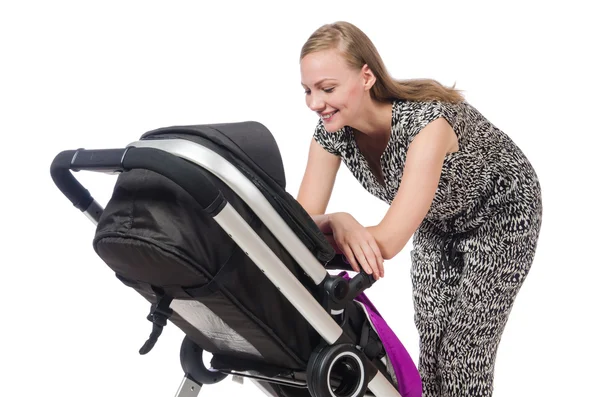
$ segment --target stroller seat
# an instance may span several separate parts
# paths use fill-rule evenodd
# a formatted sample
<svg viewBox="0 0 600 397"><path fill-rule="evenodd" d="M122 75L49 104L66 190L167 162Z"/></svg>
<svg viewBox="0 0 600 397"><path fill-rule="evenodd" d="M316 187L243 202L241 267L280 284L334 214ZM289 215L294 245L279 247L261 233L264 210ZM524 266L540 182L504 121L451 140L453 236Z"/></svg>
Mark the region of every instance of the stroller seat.
<svg viewBox="0 0 600 397"><path fill-rule="evenodd" d="M149 302L150 335L139 352L146 355L158 340L163 328L170 322L186 334L179 353L184 376L176 396L197 396L203 386L218 383L230 375L250 378L268 395L279 397L312 396L392 396L413 397L421 395L421 381L416 367L405 348L363 292L374 283L374 279L363 272L351 276L347 262L335 252L311 218L286 190L284 167L276 141L265 126L255 121L219 124L167 127L145 133L139 140L119 149L67 150L57 154L51 166L51 177L66 197L96 225L93 249L124 285L134 289ZM72 173L79 171L92 171L118 174L111 198L104 209L77 180ZM203 352L211 354L210 368L204 366Z"/></svg>

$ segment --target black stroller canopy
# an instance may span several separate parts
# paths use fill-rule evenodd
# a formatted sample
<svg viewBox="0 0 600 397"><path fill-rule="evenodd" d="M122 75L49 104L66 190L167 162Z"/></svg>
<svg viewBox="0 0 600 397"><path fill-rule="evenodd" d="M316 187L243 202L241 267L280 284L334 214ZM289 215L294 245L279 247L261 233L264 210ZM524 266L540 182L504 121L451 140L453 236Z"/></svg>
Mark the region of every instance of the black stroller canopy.
<svg viewBox="0 0 600 397"><path fill-rule="evenodd" d="M202 125L176 126L160 128L147 132L141 136L141 140L164 139L180 138L201 144L223 157L234 165L252 181L261 191L274 208L289 226L295 231L303 242L319 260L325 263L333 259L335 252L311 218L300 205L286 190L286 181L282 158L277 144L272 134L263 124L253 121Z"/></svg>
<svg viewBox="0 0 600 397"><path fill-rule="evenodd" d="M143 135L141 139L149 139L163 137L164 135L183 134L186 139L190 139L190 135L207 139L213 143L218 145L235 155L250 167L257 166L283 189L287 188L282 159L278 146L272 134L263 124L253 121L248 122L228 123L204 125L166 127L150 131Z"/></svg>

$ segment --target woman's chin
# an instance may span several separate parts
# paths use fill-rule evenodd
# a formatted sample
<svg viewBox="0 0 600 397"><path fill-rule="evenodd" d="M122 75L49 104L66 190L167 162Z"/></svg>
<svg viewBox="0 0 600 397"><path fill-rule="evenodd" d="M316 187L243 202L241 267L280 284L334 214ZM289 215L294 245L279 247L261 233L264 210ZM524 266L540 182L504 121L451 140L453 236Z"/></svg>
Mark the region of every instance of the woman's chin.
<svg viewBox="0 0 600 397"><path fill-rule="evenodd" d="M332 122L328 123L329 122L323 122L324 130L325 128L326 132L331 133L336 132L340 130L345 127L344 126L343 123L336 122Z"/></svg>
<svg viewBox="0 0 600 397"><path fill-rule="evenodd" d="M341 129L345 126L340 111L336 111L328 117L323 117L322 119L323 125L326 131L332 133L330 132L335 132Z"/></svg>

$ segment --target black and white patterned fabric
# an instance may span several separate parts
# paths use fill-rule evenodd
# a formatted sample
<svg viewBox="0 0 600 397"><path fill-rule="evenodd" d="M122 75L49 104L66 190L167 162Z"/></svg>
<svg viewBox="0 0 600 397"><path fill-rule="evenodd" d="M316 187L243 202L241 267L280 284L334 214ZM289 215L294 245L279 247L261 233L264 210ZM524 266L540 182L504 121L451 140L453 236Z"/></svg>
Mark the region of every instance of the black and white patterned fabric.
<svg viewBox="0 0 600 397"><path fill-rule="evenodd" d="M450 104L437 101L420 102L394 101L390 140L381 158L381 168L384 178L383 184L378 181L356 143L352 129L348 127L328 134L320 121L314 133L315 140L328 151L339 156L364 188L379 199L391 204L400 185L408 148L413 139L427 124L442 116L453 128L459 140L459 150L446 156L439 185L430 210L413 237L411 274L416 325L420 338L419 370L423 379L424 397L477 396L491 396L493 388L494 366L497 348L515 298L533 261L542 219L541 189L537 175L527 158L511 139L468 103Z"/></svg>

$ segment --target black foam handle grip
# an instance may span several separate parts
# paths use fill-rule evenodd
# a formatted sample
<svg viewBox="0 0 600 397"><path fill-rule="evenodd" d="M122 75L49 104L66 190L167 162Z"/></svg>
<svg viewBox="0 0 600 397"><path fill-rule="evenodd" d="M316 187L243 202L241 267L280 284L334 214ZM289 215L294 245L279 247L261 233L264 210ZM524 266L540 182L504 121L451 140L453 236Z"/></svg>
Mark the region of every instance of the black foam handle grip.
<svg viewBox="0 0 600 397"><path fill-rule="evenodd" d="M81 211L85 211L94 200L88 190L84 188L74 176L71 171L125 172L134 169L143 169L152 171L164 176L180 186L190 194L202 207L206 211L213 215L221 210L227 202L220 191L210 180L205 170L201 167L168 152L153 148L132 148L120 149L84 150L85 149L63 151L56 156L51 166L51 176L56 185L67 198Z"/></svg>
<svg viewBox="0 0 600 397"><path fill-rule="evenodd" d="M86 210L93 200L91 195L88 190L84 188L74 176L71 171L71 163L77 152L77 150L68 150L60 153L55 157L51 165L50 170L51 176L55 184L64 195L71 201L74 206L82 211Z"/></svg>

